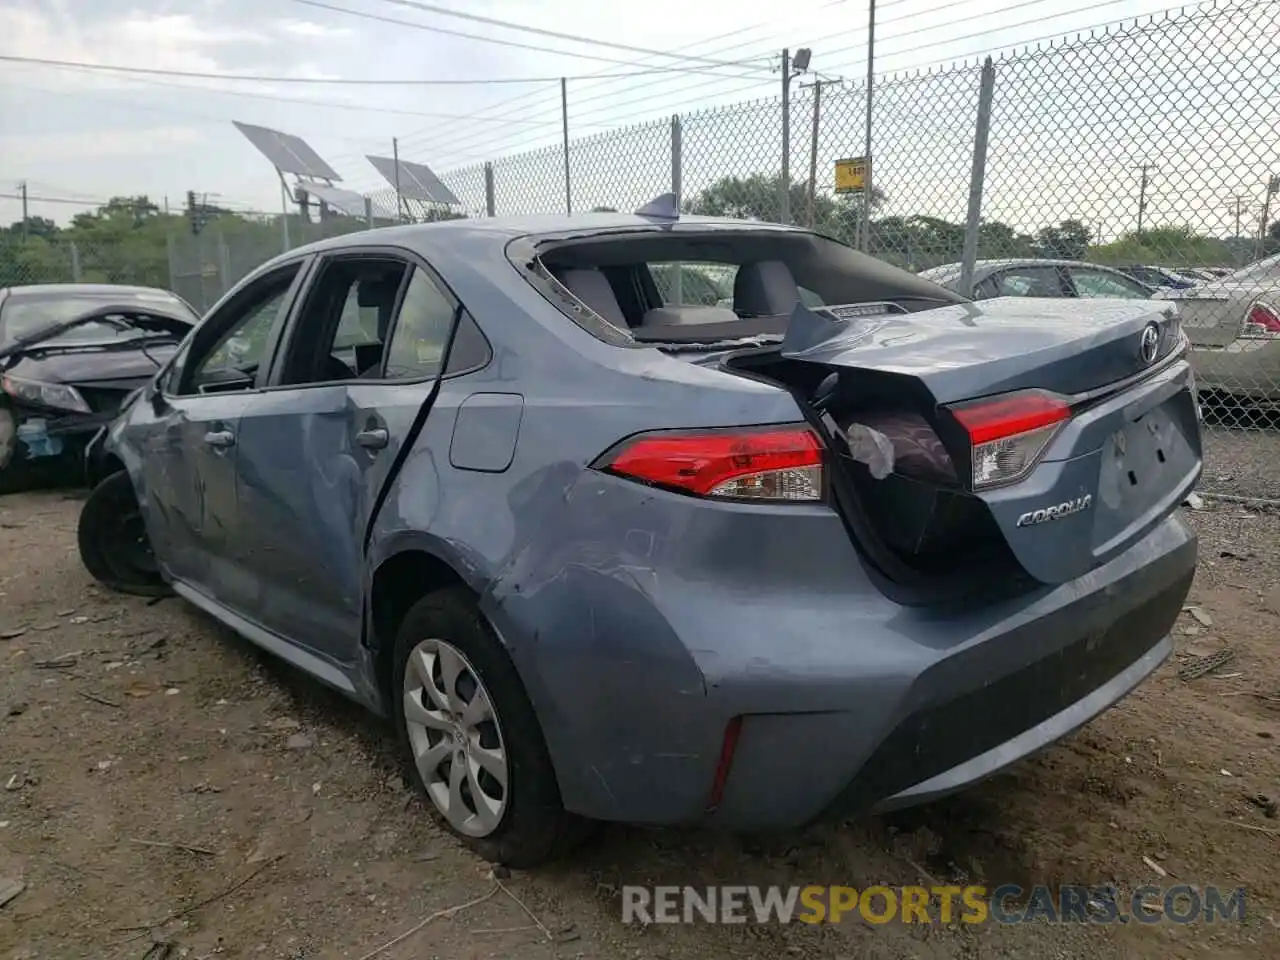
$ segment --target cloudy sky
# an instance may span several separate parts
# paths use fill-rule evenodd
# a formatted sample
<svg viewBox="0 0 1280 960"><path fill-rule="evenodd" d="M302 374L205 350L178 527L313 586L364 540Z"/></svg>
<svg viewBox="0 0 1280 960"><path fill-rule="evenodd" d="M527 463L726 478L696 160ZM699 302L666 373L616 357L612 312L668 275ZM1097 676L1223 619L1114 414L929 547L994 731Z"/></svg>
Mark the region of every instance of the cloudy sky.
<svg viewBox="0 0 1280 960"><path fill-rule="evenodd" d="M665 0L614 4L575 0L435 0L430 11L398 0L0 0L0 56L117 65L137 69L296 78L300 80L537 80L518 83L371 85L204 80L160 74L127 76L0 60L0 194L13 194L24 181L32 198L31 213L61 220L112 195L146 194L180 208L188 188L235 209L279 209L279 186L269 165L230 123L234 119L281 129L306 139L343 177L344 185L363 192L386 186L363 155L389 152L396 136L403 156L442 171L556 142L560 134L560 76L569 76L569 124L574 137L698 108L776 95L780 76L769 70L782 46L814 48L813 66L830 76L860 77L865 71L866 5L856 0ZM949 61L1163 9L1168 0L880 0L877 69L896 70ZM0 223L20 218L18 200L0 196ZM530 27L533 31L447 15L450 10ZM584 43L537 30L596 40ZM660 48L678 57L647 54Z"/></svg>

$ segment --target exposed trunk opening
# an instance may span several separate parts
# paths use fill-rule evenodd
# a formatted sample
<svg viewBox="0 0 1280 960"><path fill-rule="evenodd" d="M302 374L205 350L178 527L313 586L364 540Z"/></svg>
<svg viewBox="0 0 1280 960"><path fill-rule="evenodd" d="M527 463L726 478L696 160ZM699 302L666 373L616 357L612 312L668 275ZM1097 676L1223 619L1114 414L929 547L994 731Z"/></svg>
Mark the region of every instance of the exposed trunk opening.
<svg viewBox="0 0 1280 960"><path fill-rule="evenodd" d="M811 362L786 358L773 349L739 351L723 359L725 368L783 386L793 393L805 414L823 436L832 452L831 493L858 548L883 578L882 589L896 601L911 605L982 603L1028 589L1037 583L1018 562L987 504L962 486L916 464L903 465L901 456L892 471L878 478L869 464L854 457L847 430L853 423L866 423L893 428L899 417L925 424L934 411L929 394L915 378L866 369L851 377Z"/></svg>

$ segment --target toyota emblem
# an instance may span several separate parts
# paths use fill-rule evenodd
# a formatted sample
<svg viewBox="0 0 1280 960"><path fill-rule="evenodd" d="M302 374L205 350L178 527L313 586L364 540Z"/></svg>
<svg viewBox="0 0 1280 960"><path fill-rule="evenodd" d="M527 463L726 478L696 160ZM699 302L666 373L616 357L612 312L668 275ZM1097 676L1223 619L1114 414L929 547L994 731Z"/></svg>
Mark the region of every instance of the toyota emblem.
<svg viewBox="0 0 1280 960"><path fill-rule="evenodd" d="M1158 355L1160 336L1160 330L1157 324L1151 323L1143 330L1140 341L1139 350L1141 359L1144 364L1152 364Z"/></svg>

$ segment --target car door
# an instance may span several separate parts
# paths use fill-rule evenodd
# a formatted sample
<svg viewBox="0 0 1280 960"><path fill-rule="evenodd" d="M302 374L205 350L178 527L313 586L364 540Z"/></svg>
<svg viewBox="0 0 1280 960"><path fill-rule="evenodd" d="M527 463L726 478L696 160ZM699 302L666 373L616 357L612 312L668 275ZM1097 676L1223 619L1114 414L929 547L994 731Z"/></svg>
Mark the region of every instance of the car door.
<svg viewBox="0 0 1280 960"><path fill-rule="evenodd" d="M269 386L242 411L238 457L239 495L247 544L240 573L240 600L257 624L335 663L349 663L357 653L363 613L363 548L365 531L386 478L390 475L433 390L459 306L431 270L398 251L364 250L332 253L317 265L314 281L289 325ZM374 311L374 323L352 311L352 304Z"/></svg>
<svg viewBox="0 0 1280 960"><path fill-rule="evenodd" d="M266 373L262 366L279 334L303 272L304 261L297 261L254 278L216 308L185 343L153 397L145 421L134 418L126 429L144 452L142 467L148 531L158 557L172 577L223 603L232 595L228 582L237 546L238 514L236 496L237 428L248 397Z"/></svg>
<svg viewBox="0 0 1280 960"><path fill-rule="evenodd" d="M1088 298L1150 299L1155 292L1141 282L1118 273L1087 267L1072 266L1067 268L1067 274L1077 297Z"/></svg>

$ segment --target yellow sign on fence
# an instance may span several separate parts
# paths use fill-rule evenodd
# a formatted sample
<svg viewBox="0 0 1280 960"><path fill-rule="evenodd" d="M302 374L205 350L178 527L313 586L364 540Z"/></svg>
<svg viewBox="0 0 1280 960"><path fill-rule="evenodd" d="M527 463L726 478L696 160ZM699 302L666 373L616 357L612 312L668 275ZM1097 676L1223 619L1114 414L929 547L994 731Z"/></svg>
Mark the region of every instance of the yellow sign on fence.
<svg viewBox="0 0 1280 960"><path fill-rule="evenodd" d="M865 189L867 174L867 157L862 157L839 159L835 161L835 193L853 193L860 192Z"/></svg>

